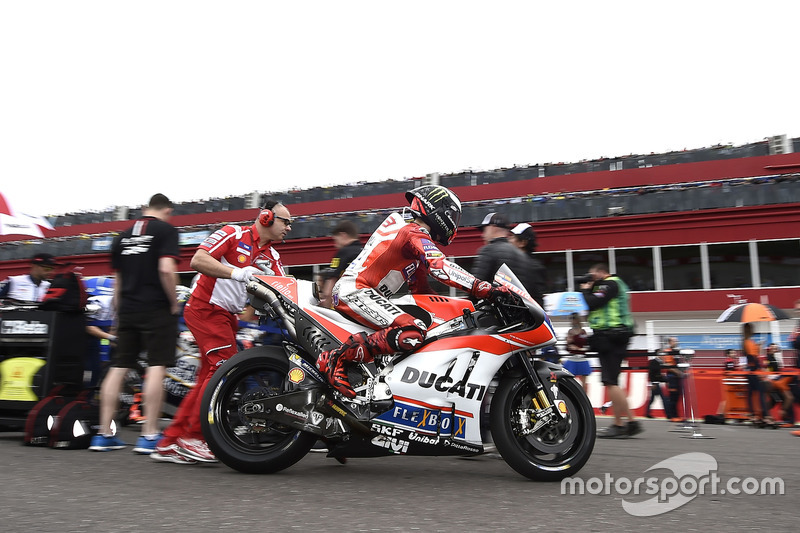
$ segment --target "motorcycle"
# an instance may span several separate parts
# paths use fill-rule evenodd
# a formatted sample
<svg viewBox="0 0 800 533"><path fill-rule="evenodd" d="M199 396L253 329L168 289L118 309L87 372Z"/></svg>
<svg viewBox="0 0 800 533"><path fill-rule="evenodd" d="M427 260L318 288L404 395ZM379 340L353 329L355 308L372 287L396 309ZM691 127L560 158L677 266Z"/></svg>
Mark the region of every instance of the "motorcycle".
<svg viewBox="0 0 800 533"><path fill-rule="evenodd" d="M472 456L484 453L480 415L493 379L500 380L489 406L489 425L496 449L510 467L532 480L556 481L576 474L588 460L594 447L596 424L592 407L580 383L559 365L536 358L534 350L554 344L557 339L549 319L504 264L495 279L512 291L498 302L472 301L433 294L403 296L392 301L428 324L427 340L414 352L377 356L373 363L352 364L347 373L358 396L350 400L331 387L314 363L320 353L338 346L350 335L366 328L333 310L319 307L313 282L288 277L258 276L247 285L253 307L283 324L283 344L246 349L224 362L209 381L202 402L202 428L209 447L221 462L244 473L272 473L289 467L305 456L318 439L327 443L329 458L370 457L393 455Z"/></svg>

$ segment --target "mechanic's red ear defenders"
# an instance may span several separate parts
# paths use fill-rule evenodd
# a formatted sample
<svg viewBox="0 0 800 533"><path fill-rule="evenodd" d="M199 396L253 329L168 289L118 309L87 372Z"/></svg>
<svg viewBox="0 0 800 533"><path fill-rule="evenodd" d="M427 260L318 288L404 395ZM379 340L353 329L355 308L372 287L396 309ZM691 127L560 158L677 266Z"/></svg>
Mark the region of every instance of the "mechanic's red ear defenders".
<svg viewBox="0 0 800 533"><path fill-rule="evenodd" d="M258 219L260 224L266 227L273 225L275 217L273 211L270 209L265 209L261 211Z"/></svg>

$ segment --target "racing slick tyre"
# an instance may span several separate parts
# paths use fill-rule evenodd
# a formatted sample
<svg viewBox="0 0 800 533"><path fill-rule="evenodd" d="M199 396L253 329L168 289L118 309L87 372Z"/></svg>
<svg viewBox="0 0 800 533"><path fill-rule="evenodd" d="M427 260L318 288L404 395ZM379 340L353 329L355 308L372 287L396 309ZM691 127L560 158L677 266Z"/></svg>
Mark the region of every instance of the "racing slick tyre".
<svg viewBox="0 0 800 533"><path fill-rule="evenodd" d="M490 425L493 439L498 451L508 465L524 476L537 481L557 481L576 474L588 460L592 452L596 436L596 423L594 413L589 400L580 384L573 377L560 377L557 382L558 392L555 399L563 401L564 416L556 414L555 419L534 430L536 422L532 400L535 394L535 388L528 377L507 376L502 379L492 401L490 415Z"/></svg>
<svg viewBox="0 0 800 533"><path fill-rule="evenodd" d="M285 352L279 346L260 346L240 352L223 364L214 374L208 383L202 399L201 410L202 431L210 449L221 462L240 472L258 474L274 473L291 466L307 454L317 439L315 435L297 430L276 422L248 417L241 408L247 401L286 393L287 374L289 365Z"/></svg>

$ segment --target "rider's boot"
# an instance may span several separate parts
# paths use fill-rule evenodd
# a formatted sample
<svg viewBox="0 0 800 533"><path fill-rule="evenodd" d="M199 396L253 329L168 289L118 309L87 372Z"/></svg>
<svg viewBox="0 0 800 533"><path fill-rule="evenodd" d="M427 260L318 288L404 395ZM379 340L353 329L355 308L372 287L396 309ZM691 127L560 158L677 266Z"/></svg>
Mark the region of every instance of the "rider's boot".
<svg viewBox="0 0 800 533"><path fill-rule="evenodd" d="M379 353L379 346L371 342L369 337L362 333L358 333L350 336L346 342L336 349L321 353L317 361L317 366L325 375L331 385L343 395L348 398L353 398L357 395L350 383L348 375L344 366L345 362L371 362L375 353Z"/></svg>

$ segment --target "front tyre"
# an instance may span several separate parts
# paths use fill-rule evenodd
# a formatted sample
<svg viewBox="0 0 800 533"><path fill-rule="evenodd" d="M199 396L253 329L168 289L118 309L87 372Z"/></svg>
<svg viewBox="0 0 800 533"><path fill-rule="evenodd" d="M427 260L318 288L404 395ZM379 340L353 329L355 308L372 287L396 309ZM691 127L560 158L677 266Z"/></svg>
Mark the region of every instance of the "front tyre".
<svg viewBox="0 0 800 533"><path fill-rule="evenodd" d="M596 425L594 413L589 400L580 384L573 377L558 377L558 399L563 400L567 415L563 418L557 414L555 420L534 431L535 422L532 400L536 391L528 376L507 376L501 382L492 400L490 422L491 432L498 451L506 462L520 474L536 481L557 481L576 474L590 457L596 439Z"/></svg>
<svg viewBox="0 0 800 533"><path fill-rule="evenodd" d="M209 447L219 460L228 466L241 472L259 474L272 473L289 467L306 455L316 440L316 436L267 420L247 416L242 406L246 402L287 392L287 375L289 364L284 351L276 346L262 346L240 352L224 363L209 380L201 403L201 420L202 430Z"/></svg>

